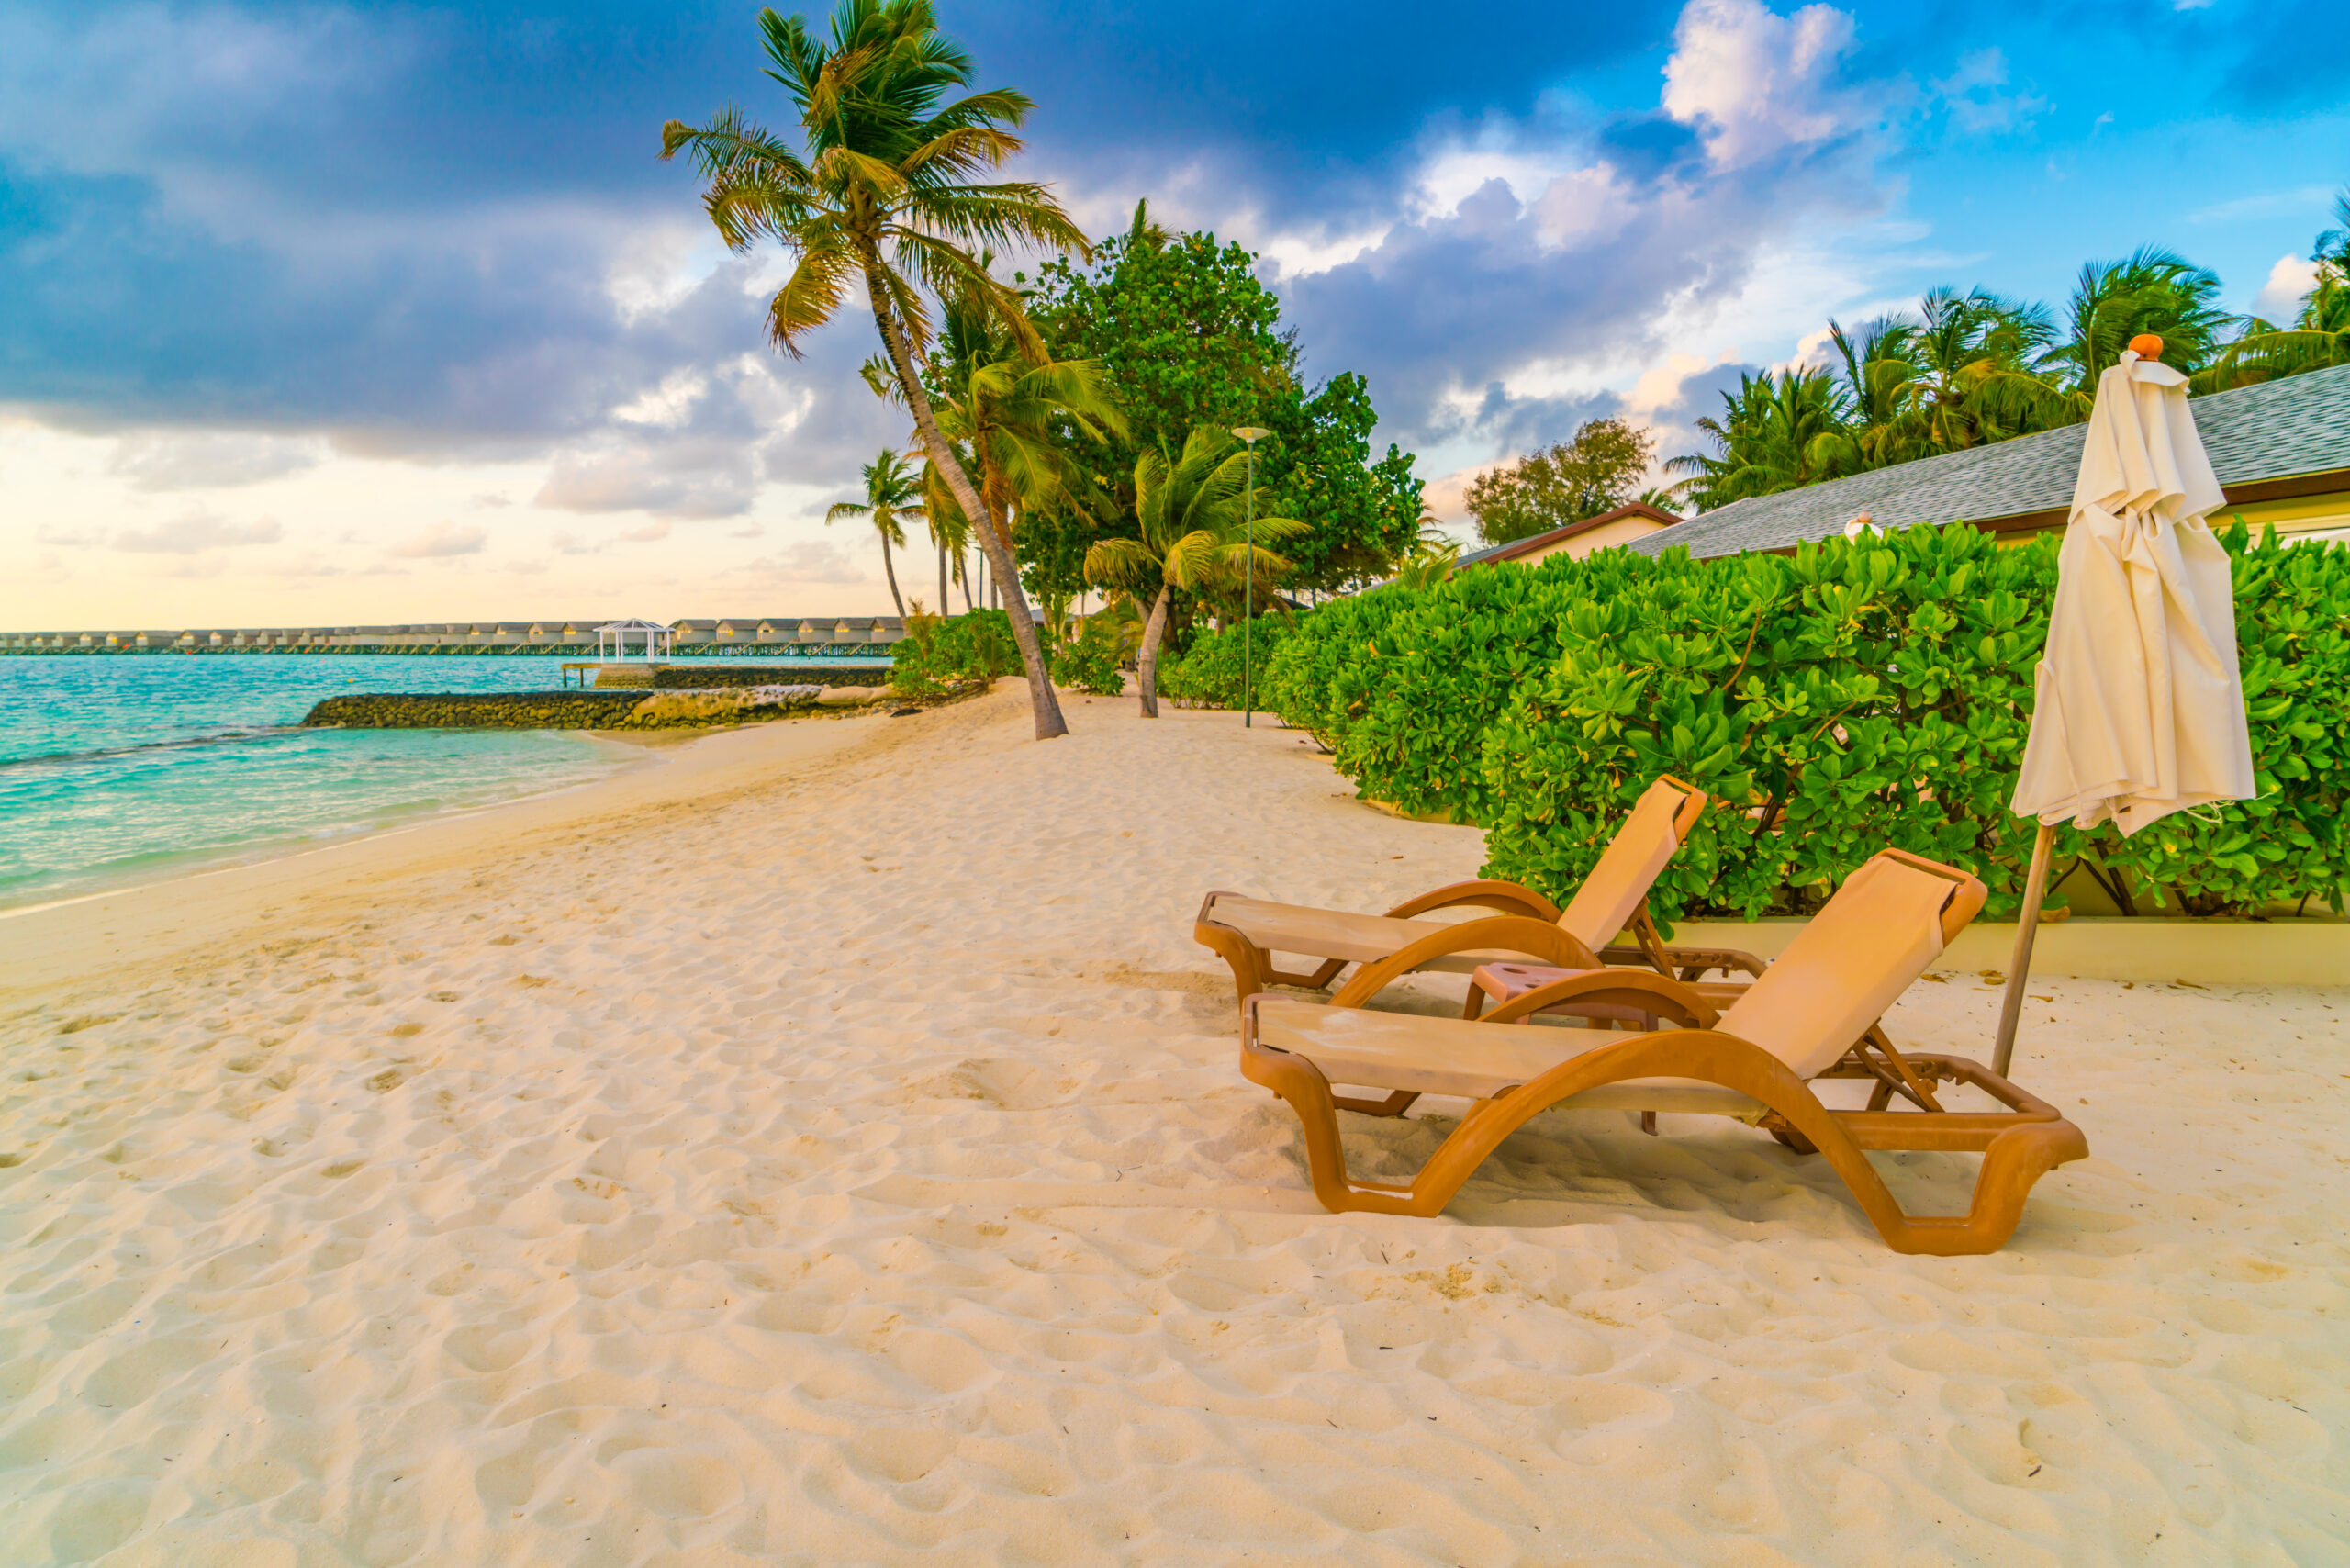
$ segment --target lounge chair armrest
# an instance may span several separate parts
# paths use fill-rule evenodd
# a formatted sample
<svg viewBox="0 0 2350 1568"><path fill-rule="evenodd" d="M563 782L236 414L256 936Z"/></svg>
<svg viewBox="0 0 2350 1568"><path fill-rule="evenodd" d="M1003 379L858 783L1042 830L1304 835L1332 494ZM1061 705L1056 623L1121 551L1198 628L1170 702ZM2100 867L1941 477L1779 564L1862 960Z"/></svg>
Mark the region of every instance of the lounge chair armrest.
<svg viewBox="0 0 2350 1568"><path fill-rule="evenodd" d="M1480 951L1516 952L1545 965L1581 969L1600 969L1599 961L1581 941L1553 922L1522 916L1498 915L1460 922L1416 941L1379 961L1362 965L1332 999L1331 1006L1360 1007L1394 980L1438 957Z"/></svg>
<svg viewBox="0 0 2350 1568"><path fill-rule="evenodd" d="M1556 922L1561 913L1557 906L1539 892L1514 882L1488 879L1475 879L1450 884L1411 898L1385 912L1387 918L1408 919L1434 910L1461 906L1482 906L1495 909L1505 913Z"/></svg>
<svg viewBox="0 0 2350 1568"><path fill-rule="evenodd" d="M1718 1009L1686 985L1641 966L1594 969L1551 981L1508 1001L1483 1016L1486 1023L1507 1024L1576 1000L1636 1007L1673 1021L1684 1028L1713 1029L1718 1022Z"/></svg>

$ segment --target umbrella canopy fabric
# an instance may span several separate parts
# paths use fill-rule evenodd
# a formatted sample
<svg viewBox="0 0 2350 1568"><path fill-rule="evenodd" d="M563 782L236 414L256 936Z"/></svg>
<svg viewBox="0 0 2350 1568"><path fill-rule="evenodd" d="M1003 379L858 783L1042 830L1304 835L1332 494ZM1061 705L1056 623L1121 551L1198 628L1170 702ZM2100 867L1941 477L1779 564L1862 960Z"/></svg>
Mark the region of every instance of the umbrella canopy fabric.
<svg viewBox="0 0 2350 1568"><path fill-rule="evenodd" d="M2180 809L2257 794L2239 673L2230 563L2202 517L2224 500L2197 431L2180 372L2127 351L2100 377L2060 560L2060 576L2037 685L2037 704L2011 808L2020 815L2088 828L2111 819L2126 836Z"/></svg>

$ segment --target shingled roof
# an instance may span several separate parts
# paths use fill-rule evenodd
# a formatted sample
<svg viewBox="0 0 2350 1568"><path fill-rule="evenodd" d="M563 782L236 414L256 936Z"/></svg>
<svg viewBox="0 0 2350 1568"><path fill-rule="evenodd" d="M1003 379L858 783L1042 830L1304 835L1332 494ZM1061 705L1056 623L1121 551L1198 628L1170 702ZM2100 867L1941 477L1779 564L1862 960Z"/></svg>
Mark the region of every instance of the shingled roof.
<svg viewBox="0 0 2350 1568"><path fill-rule="evenodd" d="M1881 529L1964 521L1986 526L2053 526L2064 521L2077 473L2086 425L2076 425L1728 505L1626 545L1645 554L1681 545L1698 559L1783 548L1839 535L1862 512ZM2192 399L2190 406L2217 476L2233 501L2257 498L2235 493L2249 486L2350 468L2350 366L2338 366Z"/></svg>

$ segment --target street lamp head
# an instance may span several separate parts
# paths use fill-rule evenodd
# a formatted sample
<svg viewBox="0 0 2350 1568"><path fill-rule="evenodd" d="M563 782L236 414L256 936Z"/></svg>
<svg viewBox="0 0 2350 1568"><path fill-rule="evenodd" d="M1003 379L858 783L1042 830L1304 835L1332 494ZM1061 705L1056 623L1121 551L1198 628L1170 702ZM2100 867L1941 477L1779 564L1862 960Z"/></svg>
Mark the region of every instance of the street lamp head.
<svg viewBox="0 0 2350 1568"><path fill-rule="evenodd" d="M1255 427L1237 427L1232 430L1231 433L1252 448L1256 442L1271 434L1270 431Z"/></svg>

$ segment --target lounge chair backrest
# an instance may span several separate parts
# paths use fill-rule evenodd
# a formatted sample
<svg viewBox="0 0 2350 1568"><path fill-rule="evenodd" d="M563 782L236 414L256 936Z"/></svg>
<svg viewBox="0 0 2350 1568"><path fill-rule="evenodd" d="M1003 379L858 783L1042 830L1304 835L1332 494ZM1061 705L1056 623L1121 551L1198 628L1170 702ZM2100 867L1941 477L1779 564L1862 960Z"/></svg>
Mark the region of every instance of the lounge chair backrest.
<svg viewBox="0 0 2350 1568"><path fill-rule="evenodd" d="M1834 1063L1925 970L1983 904L1985 886L1964 871L1891 849L1875 856L1852 874L1748 991L1721 1015L1718 1028L1773 1052L1801 1078L1809 1079Z"/></svg>
<svg viewBox="0 0 2350 1568"><path fill-rule="evenodd" d="M1670 776L1662 776L1648 787L1560 917L1558 924L1595 951L1613 941L1633 918L1658 876L1682 843L1707 804L1707 794Z"/></svg>

